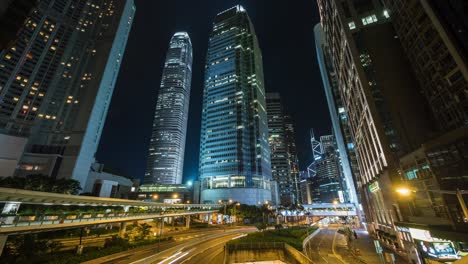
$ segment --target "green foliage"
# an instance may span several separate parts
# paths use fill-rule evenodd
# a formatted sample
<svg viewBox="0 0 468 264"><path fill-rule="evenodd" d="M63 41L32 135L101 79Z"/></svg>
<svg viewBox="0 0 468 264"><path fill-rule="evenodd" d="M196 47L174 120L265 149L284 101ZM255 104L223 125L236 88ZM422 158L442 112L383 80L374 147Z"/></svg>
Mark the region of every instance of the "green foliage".
<svg viewBox="0 0 468 264"><path fill-rule="evenodd" d="M94 247L85 247L83 251L82 255L76 255L74 250L70 251L52 252L48 254L44 254L38 255L33 253L27 257L19 258L11 257L7 259L4 253L0 259L0 263L23 264L37 263L60 264L70 264L79 263L121 252L134 248L147 245L158 243L158 242L169 241L173 239L172 237L156 238L138 241L134 243L131 243L124 239L123 239L116 236L109 239L109 243L106 239L106 245L104 248Z"/></svg>
<svg viewBox="0 0 468 264"><path fill-rule="evenodd" d="M266 230L267 226L265 223L261 222L255 224L256 228L260 231Z"/></svg>
<svg viewBox="0 0 468 264"><path fill-rule="evenodd" d="M8 240L8 242L2 255L0 259L0 263L41 263L39 259L44 256L58 252L62 245L59 241L44 240L38 240L36 234L30 234L26 235L11 236Z"/></svg>
<svg viewBox="0 0 468 264"><path fill-rule="evenodd" d="M129 244L128 240L122 238L117 235L114 235L110 238L106 238L104 246L106 248L119 246L118 247L128 248L130 244Z"/></svg>
<svg viewBox="0 0 468 264"><path fill-rule="evenodd" d="M257 232L249 234L246 236L239 239L233 240L229 242L230 244L252 242L252 243L261 242L283 242L288 244L300 251L302 251L302 243L309 233L311 233L317 228L312 228L300 227L294 227L296 228L291 228L274 230L270 230L262 232Z"/></svg>
<svg viewBox="0 0 468 264"><path fill-rule="evenodd" d="M39 174L35 174L33 175L29 175L25 178L19 177L8 177L0 179L0 186L2 187L22 189L35 191L48 192L60 193L67 194L77 194L81 191L81 187L79 182L75 180L71 179L58 179L56 180L48 176Z"/></svg>
<svg viewBox="0 0 468 264"><path fill-rule="evenodd" d="M139 241L140 240L145 238L150 234L151 230L151 226L149 224L145 223L142 224L138 225L137 226L137 232L139 233L137 237Z"/></svg>

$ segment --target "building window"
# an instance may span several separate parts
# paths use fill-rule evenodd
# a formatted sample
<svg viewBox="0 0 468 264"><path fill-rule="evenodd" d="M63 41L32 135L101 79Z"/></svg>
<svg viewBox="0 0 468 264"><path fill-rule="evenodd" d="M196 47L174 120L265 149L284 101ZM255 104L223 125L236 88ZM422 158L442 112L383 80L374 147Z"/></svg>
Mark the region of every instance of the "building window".
<svg viewBox="0 0 468 264"><path fill-rule="evenodd" d="M369 16L368 16L364 18L362 18L362 22L364 26L365 25L371 24L378 21L376 15L374 14Z"/></svg>
<svg viewBox="0 0 468 264"><path fill-rule="evenodd" d="M354 21L352 21L348 23L348 25L351 31L352 30L356 28L356 25Z"/></svg>

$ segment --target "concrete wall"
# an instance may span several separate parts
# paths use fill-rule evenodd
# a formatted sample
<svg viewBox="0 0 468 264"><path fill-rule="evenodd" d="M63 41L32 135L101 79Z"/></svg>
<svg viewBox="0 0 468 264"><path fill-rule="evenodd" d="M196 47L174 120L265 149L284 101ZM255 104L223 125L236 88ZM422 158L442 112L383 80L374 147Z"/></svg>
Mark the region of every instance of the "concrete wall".
<svg viewBox="0 0 468 264"><path fill-rule="evenodd" d="M6 177L13 176L14 172L16 168L20 158L24 150L27 140L26 138L18 137L2 134L0 134L0 177Z"/></svg>

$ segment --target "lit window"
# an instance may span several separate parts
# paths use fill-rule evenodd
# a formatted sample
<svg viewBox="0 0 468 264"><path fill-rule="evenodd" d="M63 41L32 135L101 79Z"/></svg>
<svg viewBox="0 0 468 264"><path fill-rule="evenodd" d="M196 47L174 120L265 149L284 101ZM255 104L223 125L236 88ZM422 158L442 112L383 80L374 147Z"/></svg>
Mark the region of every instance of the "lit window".
<svg viewBox="0 0 468 264"><path fill-rule="evenodd" d="M365 25L371 24L378 21L376 15L374 14L369 16L368 16L364 18L362 18L362 22L364 26Z"/></svg>
<svg viewBox="0 0 468 264"><path fill-rule="evenodd" d="M384 10L383 13L383 14L385 18L389 18L390 16L388 10Z"/></svg>
<svg viewBox="0 0 468 264"><path fill-rule="evenodd" d="M356 28L355 22L353 21L352 21L348 23L350 30L352 30Z"/></svg>

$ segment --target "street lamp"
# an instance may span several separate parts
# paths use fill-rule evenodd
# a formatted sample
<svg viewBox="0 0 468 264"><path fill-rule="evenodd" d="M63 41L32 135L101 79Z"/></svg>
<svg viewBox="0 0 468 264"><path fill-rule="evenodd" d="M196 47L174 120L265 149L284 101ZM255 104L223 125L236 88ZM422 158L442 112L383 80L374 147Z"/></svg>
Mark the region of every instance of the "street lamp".
<svg viewBox="0 0 468 264"><path fill-rule="evenodd" d="M401 195L405 196L409 196L412 193L424 191L443 194L452 194L456 195L463 212L464 218L468 220L468 210L465 202L462 195L468 191L464 190L461 190L457 189L456 191L444 190L424 190L412 189L405 187L401 187L395 190L395 191Z"/></svg>

